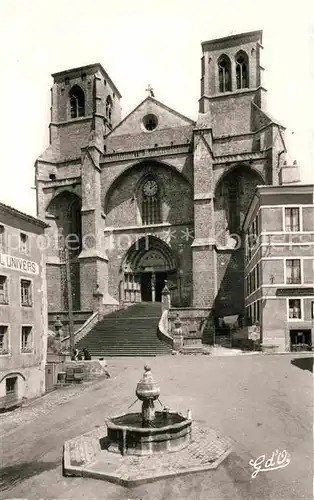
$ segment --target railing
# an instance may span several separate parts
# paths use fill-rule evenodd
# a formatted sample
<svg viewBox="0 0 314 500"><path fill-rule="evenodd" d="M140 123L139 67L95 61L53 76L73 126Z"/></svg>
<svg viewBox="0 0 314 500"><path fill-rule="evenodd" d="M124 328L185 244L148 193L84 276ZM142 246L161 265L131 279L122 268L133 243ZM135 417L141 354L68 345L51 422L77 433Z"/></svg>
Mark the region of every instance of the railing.
<svg viewBox="0 0 314 500"><path fill-rule="evenodd" d="M75 344L77 342L87 335L91 330L97 323L99 320L99 311L95 311L85 322L74 334L74 340ZM62 344L63 344L62 347L67 348L70 346L70 336L67 336L61 340Z"/></svg>
<svg viewBox="0 0 314 500"><path fill-rule="evenodd" d="M169 328L168 313L169 312L166 308L166 310L164 310L161 316L158 326L157 335L160 340L164 342L168 345L173 349L174 345L174 341L172 337L168 332Z"/></svg>

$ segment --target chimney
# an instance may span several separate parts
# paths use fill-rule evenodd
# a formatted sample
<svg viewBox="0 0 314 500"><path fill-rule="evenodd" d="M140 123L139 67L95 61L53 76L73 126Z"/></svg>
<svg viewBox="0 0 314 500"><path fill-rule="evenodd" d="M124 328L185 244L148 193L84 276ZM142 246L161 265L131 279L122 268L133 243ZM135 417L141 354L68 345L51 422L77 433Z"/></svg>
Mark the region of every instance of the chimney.
<svg viewBox="0 0 314 500"><path fill-rule="evenodd" d="M288 165L286 161L284 163L280 171L279 176L279 181L280 185L300 184L301 180L300 171L300 166L298 165L296 160L294 160L292 165Z"/></svg>

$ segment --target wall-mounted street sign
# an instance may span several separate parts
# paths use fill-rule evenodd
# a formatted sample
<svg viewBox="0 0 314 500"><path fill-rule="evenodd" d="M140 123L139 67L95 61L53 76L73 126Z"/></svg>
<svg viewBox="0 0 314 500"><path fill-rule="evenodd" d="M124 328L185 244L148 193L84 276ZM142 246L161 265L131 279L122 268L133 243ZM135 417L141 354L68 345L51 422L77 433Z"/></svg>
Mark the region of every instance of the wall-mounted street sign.
<svg viewBox="0 0 314 500"><path fill-rule="evenodd" d="M254 342L260 338L260 326L258 325L248 326L248 339L253 340Z"/></svg>
<svg viewBox="0 0 314 500"><path fill-rule="evenodd" d="M12 256L7 254L0 253L0 269L4 268L7 269L14 270L29 274L36 275L39 273L39 268L38 264L32 261L25 259L17 257Z"/></svg>

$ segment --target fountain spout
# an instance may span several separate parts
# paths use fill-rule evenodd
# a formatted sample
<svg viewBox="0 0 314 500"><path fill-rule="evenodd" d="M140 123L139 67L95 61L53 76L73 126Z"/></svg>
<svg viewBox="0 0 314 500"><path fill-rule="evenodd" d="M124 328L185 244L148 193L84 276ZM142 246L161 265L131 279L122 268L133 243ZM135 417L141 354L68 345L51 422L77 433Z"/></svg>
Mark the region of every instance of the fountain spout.
<svg viewBox="0 0 314 500"><path fill-rule="evenodd" d="M142 420L144 424L147 423L153 422L155 418L155 410L154 401L159 398L160 393L160 389L158 385L154 380L152 376L151 369L149 365L145 365L144 369L144 373L142 378L137 385L136 390L136 395L138 399L142 401Z"/></svg>

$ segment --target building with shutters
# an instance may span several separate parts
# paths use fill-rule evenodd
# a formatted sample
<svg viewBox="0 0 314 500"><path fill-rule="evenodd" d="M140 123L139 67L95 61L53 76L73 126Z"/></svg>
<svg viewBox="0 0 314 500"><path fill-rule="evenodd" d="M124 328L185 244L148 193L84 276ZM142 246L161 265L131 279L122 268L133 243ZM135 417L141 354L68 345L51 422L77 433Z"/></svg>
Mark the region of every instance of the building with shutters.
<svg viewBox="0 0 314 500"><path fill-rule="evenodd" d="M44 231L48 224L5 205L0 202L0 409L8 408L20 403L25 398L32 398L42 395L45 391L45 372L47 336L48 327L47 316L47 291L45 254L42 249Z"/></svg>
<svg viewBox="0 0 314 500"><path fill-rule="evenodd" d="M314 289L314 185L291 185L287 184L279 186L258 186L244 224L246 235L246 263L245 267L246 315L254 326L257 321L260 326L261 342L265 347L278 349L282 351L311 349L314 344L314 321L313 317Z"/></svg>

